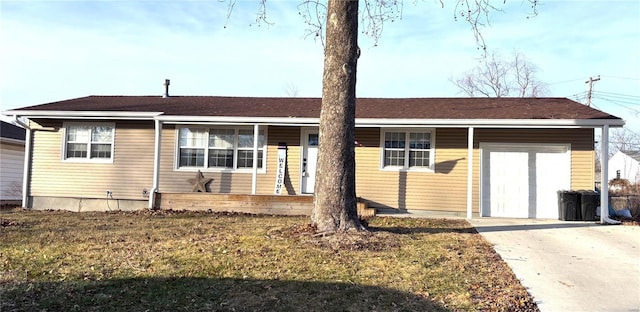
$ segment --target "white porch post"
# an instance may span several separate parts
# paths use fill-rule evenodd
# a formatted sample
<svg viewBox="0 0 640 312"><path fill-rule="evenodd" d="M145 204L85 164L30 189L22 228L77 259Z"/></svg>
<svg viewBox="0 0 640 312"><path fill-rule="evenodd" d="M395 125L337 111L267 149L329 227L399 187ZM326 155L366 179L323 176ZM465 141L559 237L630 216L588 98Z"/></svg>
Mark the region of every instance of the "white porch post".
<svg viewBox="0 0 640 312"><path fill-rule="evenodd" d="M473 146L474 138L474 128L469 126L468 131L468 163L467 186L467 218L470 219L472 218L472 212L473 208L472 204L472 200L473 188L472 190L473 182L473 154L474 156L473 150L474 144Z"/></svg>
<svg viewBox="0 0 640 312"><path fill-rule="evenodd" d="M32 131L29 127L25 128L26 132L25 139L25 150L24 159L23 174L22 197L22 208L28 208L29 195L29 191L30 179L29 181L31 167L32 151Z"/></svg>
<svg viewBox="0 0 640 312"><path fill-rule="evenodd" d="M259 129L259 125L255 123L254 128L253 153L253 157L252 178L252 195L255 195L257 191L257 180L258 158L258 151Z"/></svg>
<svg viewBox="0 0 640 312"><path fill-rule="evenodd" d="M155 137L153 174L152 188L149 194L149 201L148 208L153 209L155 204L155 200L156 194L159 188L159 170L160 164L161 142L161 136L163 123L159 120L156 119L154 125L155 123Z"/></svg>
<svg viewBox="0 0 640 312"><path fill-rule="evenodd" d="M609 157L608 155L609 133L609 125L605 124L602 129L601 138L601 187L600 218L601 224L620 224L621 222L614 220L610 219L608 215L609 207L609 203L608 194L609 190L608 183L608 161Z"/></svg>

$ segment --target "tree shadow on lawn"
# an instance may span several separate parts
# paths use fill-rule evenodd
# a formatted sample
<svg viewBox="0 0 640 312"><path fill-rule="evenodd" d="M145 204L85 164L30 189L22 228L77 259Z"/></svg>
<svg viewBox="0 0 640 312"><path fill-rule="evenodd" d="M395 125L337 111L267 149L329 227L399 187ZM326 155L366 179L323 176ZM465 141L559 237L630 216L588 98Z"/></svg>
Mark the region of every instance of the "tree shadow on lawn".
<svg viewBox="0 0 640 312"><path fill-rule="evenodd" d="M420 227L380 227L370 226L368 229L373 232L388 232L396 234L433 234L448 233L471 234L476 234L477 232L473 227L463 228L442 228Z"/></svg>
<svg viewBox="0 0 640 312"><path fill-rule="evenodd" d="M390 217L382 217L376 222L368 222L367 227L372 232L387 232L397 234L437 234L446 233L470 234L474 234L478 233L474 227L465 220L439 219L422 219L406 220L400 225L396 225L397 223L395 220L390 222L384 222Z"/></svg>
<svg viewBox="0 0 640 312"><path fill-rule="evenodd" d="M358 285L351 283L242 279L225 278L221 279L209 278L133 278L129 279L114 279L99 281L27 282L16 284L4 283L0 289L0 311L32 311L36 310L57 311L374 311L450 311L449 309L422 296L381 287Z"/></svg>

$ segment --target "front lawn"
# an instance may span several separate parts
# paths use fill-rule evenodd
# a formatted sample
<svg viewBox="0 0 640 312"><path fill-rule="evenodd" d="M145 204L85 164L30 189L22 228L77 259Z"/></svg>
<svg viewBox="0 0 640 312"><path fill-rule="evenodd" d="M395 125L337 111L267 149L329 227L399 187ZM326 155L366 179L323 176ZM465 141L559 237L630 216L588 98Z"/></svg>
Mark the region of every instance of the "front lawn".
<svg viewBox="0 0 640 312"><path fill-rule="evenodd" d="M537 311L536 305L508 267L481 236L465 220L377 218L368 219L371 232L345 235L316 236L306 217L288 217L163 211L73 213L60 211L31 211L16 209L0 213L0 311L430 311L467 311L480 310L509 311Z"/></svg>

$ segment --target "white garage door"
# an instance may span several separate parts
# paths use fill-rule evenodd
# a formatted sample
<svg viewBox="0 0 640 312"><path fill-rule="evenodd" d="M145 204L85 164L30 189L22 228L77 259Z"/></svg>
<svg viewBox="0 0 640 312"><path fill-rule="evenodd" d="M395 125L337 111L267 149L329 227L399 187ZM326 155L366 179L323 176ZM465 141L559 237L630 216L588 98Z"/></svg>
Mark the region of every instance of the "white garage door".
<svg viewBox="0 0 640 312"><path fill-rule="evenodd" d="M570 145L542 145L494 144L484 143L480 146L482 151L481 168L481 205L482 216L522 218L551 218L555 219L558 217L557 190L570 189Z"/></svg>

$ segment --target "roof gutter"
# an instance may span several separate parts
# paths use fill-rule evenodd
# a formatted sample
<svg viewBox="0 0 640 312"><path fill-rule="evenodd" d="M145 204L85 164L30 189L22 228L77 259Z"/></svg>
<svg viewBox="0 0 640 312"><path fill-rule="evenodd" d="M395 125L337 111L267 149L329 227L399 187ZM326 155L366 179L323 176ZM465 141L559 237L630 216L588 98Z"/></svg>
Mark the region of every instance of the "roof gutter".
<svg viewBox="0 0 640 312"><path fill-rule="evenodd" d="M13 121L17 124L24 128L24 129L31 130L30 126L25 123L21 120L19 119L17 115L13 115Z"/></svg>
<svg viewBox="0 0 640 312"><path fill-rule="evenodd" d="M253 124L268 125L297 125L302 126L319 125L319 118L307 118L285 117L239 117L217 116L188 116L166 115L156 116L156 119L168 123L176 124L205 123L203 124L209 123L216 124L225 123L230 125L235 124L248 124L255 125Z"/></svg>
<svg viewBox="0 0 640 312"><path fill-rule="evenodd" d="M69 119L95 118L96 119L120 119L143 120L152 120L157 116L163 114L163 112L145 112L123 111L62 111L28 110L11 110L3 112L3 114L31 118L60 119L62 118Z"/></svg>
<svg viewBox="0 0 640 312"><path fill-rule="evenodd" d="M601 127L605 125L612 127L622 127L626 123L621 119L500 119L402 119L380 118L356 118L356 127L422 127L426 126L447 128L460 127L493 128L588 128ZM154 118L166 123L179 124L216 124L239 125L248 124L302 126L318 126L319 118L270 117L236 117L214 116L189 116L161 115Z"/></svg>
<svg viewBox="0 0 640 312"><path fill-rule="evenodd" d="M460 127L493 128L586 128L601 127L605 125L612 127L622 127L626 123L621 119L394 119L362 118L356 120L356 127L374 127L389 126L402 127L423 126L427 125L435 127Z"/></svg>
<svg viewBox="0 0 640 312"><path fill-rule="evenodd" d="M195 116L163 115L163 112L106 111L50 111L28 110L10 110L3 112L5 114L30 118L65 119L82 119L86 118L120 120L158 120L166 123L181 124L197 123L202 124L219 124L223 123L231 125L251 124L272 125L307 126L317 126L320 118L274 117L240 117L218 116ZM356 127L422 127L426 126L435 127L471 127L482 128L590 128L607 126L612 127L622 127L626 123L621 119L404 119L382 118L356 118Z"/></svg>

